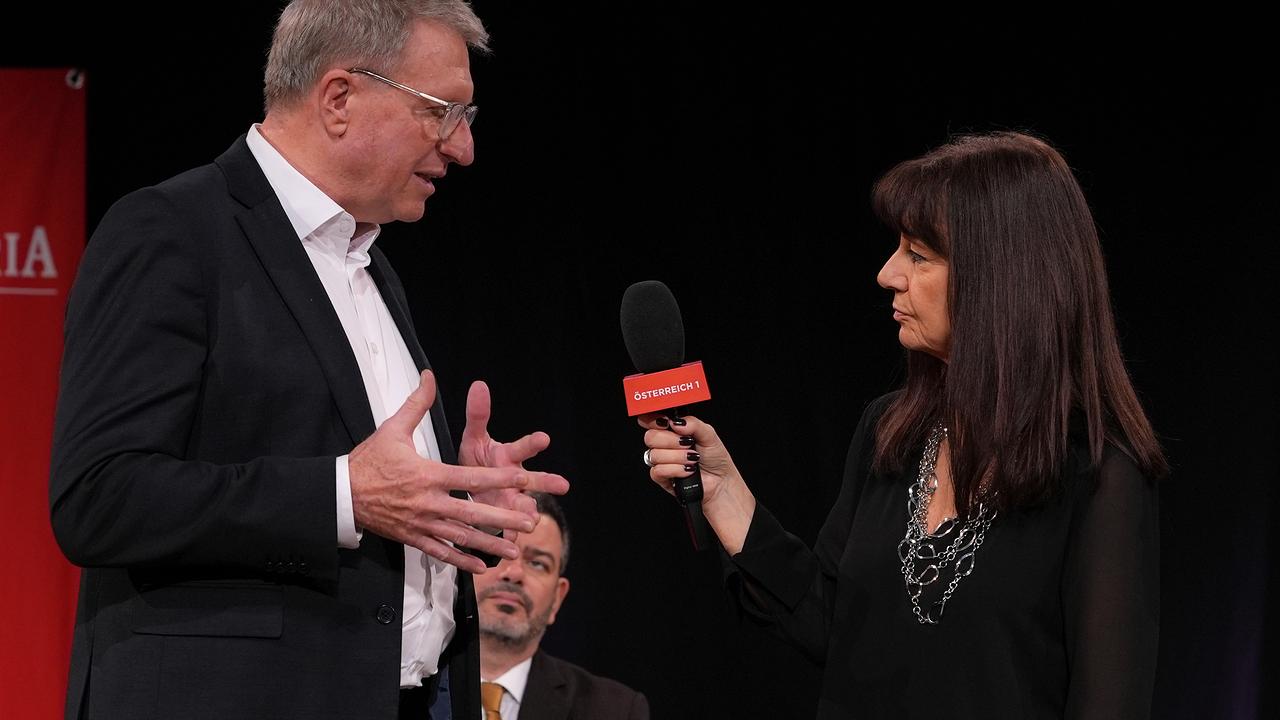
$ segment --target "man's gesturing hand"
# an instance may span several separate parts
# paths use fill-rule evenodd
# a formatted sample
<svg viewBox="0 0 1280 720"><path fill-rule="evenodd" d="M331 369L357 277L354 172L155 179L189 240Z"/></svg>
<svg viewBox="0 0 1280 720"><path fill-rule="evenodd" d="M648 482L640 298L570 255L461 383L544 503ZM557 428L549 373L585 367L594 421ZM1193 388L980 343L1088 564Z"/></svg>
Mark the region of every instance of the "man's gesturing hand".
<svg viewBox="0 0 1280 720"><path fill-rule="evenodd" d="M523 470L518 464L504 467L468 467L448 465L420 457L413 444L412 434L435 400L435 381L431 371L425 371L417 388L394 415L386 419L377 431L351 451L348 460L354 518L357 526L417 548L435 558L469 572L482 573L486 567L479 559L452 547L449 543L502 557L518 557L516 544L476 528L489 527L517 531L531 531L535 519L525 512L451 497L450 490L463 490L480 497L503 496L525 490L539 490L563 495L568 483L560 476Z"/></svg>
<svg viewBox="0 0 1280 720"><path fill-rule="evenodd" d="M466 407L466 424L459 447L459 461L462 465L492 468L523 468L522 463L549 447L550 439L546 433L540 431L529 434L509 443L498 442L489 435L487 426L491 413L491 395L486 383L477 380L470 386ZM472 492L472 498L496 507L511 509L525 513L536 523L539 517L535 501L519 489L498 488ZM508 531L506 537L514 543L516 536ZM568 487L566 482L562 491L548 491L561 495Z"/></svg>

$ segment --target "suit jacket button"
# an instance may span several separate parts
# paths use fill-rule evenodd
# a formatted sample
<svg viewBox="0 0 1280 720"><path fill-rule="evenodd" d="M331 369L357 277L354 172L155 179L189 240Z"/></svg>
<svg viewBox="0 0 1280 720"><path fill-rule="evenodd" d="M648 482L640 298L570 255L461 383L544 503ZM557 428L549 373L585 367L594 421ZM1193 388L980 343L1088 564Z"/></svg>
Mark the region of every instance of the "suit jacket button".
<svg viewBox="0 0 1280 720"><path fill-rule="evenodd" d="M387 604L383 604L378 607L376 614L376 618L379 623L386 625L391 624L396 618L396 612L394 608Z"/></svg>

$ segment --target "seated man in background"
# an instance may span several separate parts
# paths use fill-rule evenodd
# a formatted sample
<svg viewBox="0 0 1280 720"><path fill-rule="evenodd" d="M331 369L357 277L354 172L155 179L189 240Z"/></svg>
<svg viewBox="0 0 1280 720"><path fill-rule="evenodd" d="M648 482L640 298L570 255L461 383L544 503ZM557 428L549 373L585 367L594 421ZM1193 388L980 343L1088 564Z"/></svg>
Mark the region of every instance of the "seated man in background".
<svg viewBox="0 0 1280 720"><path fill-rule="evenodd" d="M533 532L520 534L517 541L521 554L517 560L505 559L485 574L475 576L475 589L479 606L482 690L485 720L564 720L574 718L645 720L650 716L646 697L614 680L598 677L575 665L552 657L538 648L547 626L553 623L570 586L563 574L568 558L570 534L565 515L553 496L543 493L532 493L541 519Z"/></svg>

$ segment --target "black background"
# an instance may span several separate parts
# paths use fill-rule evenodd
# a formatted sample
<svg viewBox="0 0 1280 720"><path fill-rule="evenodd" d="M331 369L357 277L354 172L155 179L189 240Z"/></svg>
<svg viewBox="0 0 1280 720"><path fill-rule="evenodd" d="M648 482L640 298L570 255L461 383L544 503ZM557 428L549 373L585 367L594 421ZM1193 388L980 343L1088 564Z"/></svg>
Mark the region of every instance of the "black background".
<svg viewBox="0 0 1280 720"><path fill-rule="evenodd" d="M1256 17L1029 20L916 16L895 21L845 18L819 6L676 5L618 2L572 5L486 0L475 4L493 34L493 56L475 59L477 162L440 182L423 223L387 226L380 242L406 283L423 344L436 367L455 434L462 426L462 398L471 379L487 379L495 398L494 436L508 439L536 428L550 432L554 445L533 464L567 475L575 486L564 502L573 525L572 592L543 647L646 692L657 718L812 716L819 671L783 643L734 622L719 586L718 558L692 553L673 501L649 483L640 461L640 433L626 416L619 379L632 370L617 328L620 295L632 281L659 278L672 287L685 317L688 358L704 360L715 399L695 411L716 424L757 495L794 533L811 542L836 494L847 442L864 404L901 381L902 364L887 294L873 279L895 241L869 214L869 188L881 172L964 131L1030 129L1058 146L1078 173L1102 233L1122 339L1132 375L1175 468L1161 496L1163 607L1156 718L1245 718L1277 716L1277 626L1264 610L1278 589L1269 558L1275 554L1277 397L1276 100L1272 43ZM81 66L89 73L89 227L123 194L214 158L261 116L261 74L277 4L101 4L89 11L49 2L21 23L7 21L0 65Z"/></svg>

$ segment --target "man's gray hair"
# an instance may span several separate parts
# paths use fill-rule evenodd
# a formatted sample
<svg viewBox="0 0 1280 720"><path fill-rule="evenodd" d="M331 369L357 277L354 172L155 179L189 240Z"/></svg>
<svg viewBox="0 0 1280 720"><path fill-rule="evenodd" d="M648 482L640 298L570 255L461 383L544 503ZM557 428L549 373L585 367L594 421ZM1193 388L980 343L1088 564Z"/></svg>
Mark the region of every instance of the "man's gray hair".
<svg viewBox="0 0 1280 720"><path fill-rule="evenodd" d="M275 29L264 76L265 110L287 106L300 100L326 71L335 67L366 67L393 74L402 59L402 53L416 19L435 21L457 32L470 47L481 52L488 52L488 33L466 0L293 0L283 10Z"/></svg>

